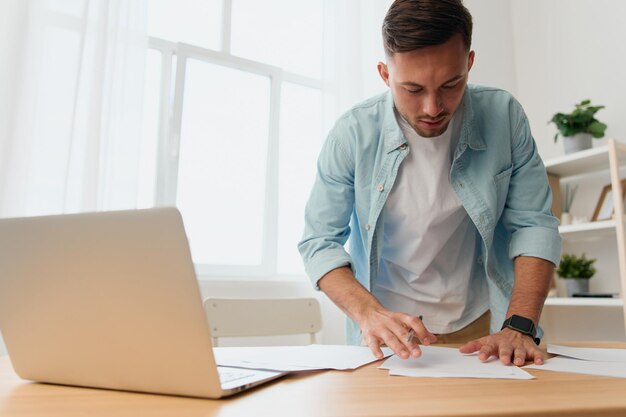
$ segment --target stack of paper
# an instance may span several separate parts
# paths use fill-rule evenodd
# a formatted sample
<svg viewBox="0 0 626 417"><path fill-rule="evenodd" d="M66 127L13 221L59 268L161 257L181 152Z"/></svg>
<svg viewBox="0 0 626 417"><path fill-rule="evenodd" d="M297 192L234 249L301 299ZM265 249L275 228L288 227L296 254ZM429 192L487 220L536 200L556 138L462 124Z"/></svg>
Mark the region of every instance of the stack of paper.
<svg viewBox="0 0 626 417"><path fill-rule="evenodd" d="M382 364L380 369L388 369L390 375L394 375L414 377L448 377L481 378L526 379L533 379L533 376L514 365L504 365L495 357L483 364L478 358L476 354L466 355L460 353L458 349L432 346L420 346L423 355L418 358L402 359L394 355Z"/></svg>
<svg viewBox="0 0 626 417"><path fill-rule="evenodd" d="M608 376L626 378L626 349L581 348L554 345L548 344L548 352L553 354L562 355L547 360L543 365L529 365L524 368L528 368L595 375Z"/></svg>
<svg viewBox="0 0 626 417"><path fill-rule="evenodd" d="M342 370L354 369L377 360L368 347L339 345L308 345L306 346L280 346L258 347L217 347L213 349L216 363L221 366L226 366L253 369L284 371L295 371L329 369ZM385 357L394 353L388 348L382 348Z"/></svg>

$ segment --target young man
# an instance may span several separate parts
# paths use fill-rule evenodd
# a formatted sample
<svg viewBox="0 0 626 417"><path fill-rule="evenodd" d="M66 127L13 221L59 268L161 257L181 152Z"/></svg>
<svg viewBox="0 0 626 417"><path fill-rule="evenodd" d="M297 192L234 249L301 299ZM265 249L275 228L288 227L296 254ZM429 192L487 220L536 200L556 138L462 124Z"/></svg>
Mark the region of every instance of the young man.
<svg viewBox="0 0 626 417"><path fill-rule="evenodd" d="M499 89L467 85L468 74L475 58L471 46L472 19L461 0L395 0L382 23L386 63L378 63L378 71L390 91L359 104L340 118L330 133L318 159L318 175L307 206L304 237L299 246L309 278L348 315L348 339L351 344L366 343L377 357L383 356L379 346L386 345L402 358L420 356L419 342L425 345L443 340L448 343L465 343L460 350L465 353L478 351L482 362L495 355L505 364L542 363L545 355L538 347L537 325L553 271L561 253L557 221L551 213L551 196L545 169L537 152L524 111L511 95ZM343 247L350 236L350 255Z"/></svg>

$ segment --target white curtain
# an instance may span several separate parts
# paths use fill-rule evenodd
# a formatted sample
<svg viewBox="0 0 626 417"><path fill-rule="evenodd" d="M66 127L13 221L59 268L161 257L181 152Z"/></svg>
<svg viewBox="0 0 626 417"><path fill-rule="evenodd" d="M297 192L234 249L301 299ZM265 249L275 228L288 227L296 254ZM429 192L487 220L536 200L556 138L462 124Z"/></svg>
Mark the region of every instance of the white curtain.
<svg viewBox="0 0 626 417"><path fill-rule="evenodd" d="M386 91L386 86L378 74L376 66L379 61L384 61L384 50L382 44L381 25L387 10L393 0L324 0L323 55L323 131L327 132L332 127L339 116L357 103L376 94Z"/></svg>
<svg viewBox="0 0 626 417"><path fill-rule="evenodd" d="M0 187L0 217L6 217L136 207L141 134L144 66L147 41L146 28L146 1L105 0L0 0Z"/></svg>

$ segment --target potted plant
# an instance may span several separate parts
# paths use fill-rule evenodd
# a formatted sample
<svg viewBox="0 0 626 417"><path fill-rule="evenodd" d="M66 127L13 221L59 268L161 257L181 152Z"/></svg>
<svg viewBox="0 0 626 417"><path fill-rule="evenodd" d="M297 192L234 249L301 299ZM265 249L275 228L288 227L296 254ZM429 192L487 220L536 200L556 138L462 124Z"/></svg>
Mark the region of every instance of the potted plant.
<svg viewBox="0 0 626 417"><path fill-rule="evenodd" d="M558 276L566 280L567 297L571 297L576 293L589 293L589 279L594 276L596 270L593 265L596 261L596 259L588 259L584 253L579 257L573 254L562 253L560 264L556 271Z"/></svg>
<svg viewBox="0 0 626 417"><path fill-rule="evenodd" d="M592 147L592 138L603 138L607 125L597 120L594 116L599 110L604 108L604 106L592 106L591 101L587 99L576 105L574 110L570 113L556 113L548 123L553 123L557 126L558 130L554 137L555 143L560 133L564 138L564 145L565 153L567 154Z"/></svg>

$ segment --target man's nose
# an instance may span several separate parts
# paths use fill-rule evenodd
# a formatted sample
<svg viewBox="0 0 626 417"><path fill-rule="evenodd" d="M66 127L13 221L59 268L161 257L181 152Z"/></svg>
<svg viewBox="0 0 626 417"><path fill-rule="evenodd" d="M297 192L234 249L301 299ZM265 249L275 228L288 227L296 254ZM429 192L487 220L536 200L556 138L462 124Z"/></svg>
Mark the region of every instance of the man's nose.
<svg viewBox="0 0 626 417"><path fill-rule="evenodd" d="M438 116L443 110L443 106L439 95L435 93L431 93L426 96L423 107L423 112L428 116L434 118Z"/></svg>

